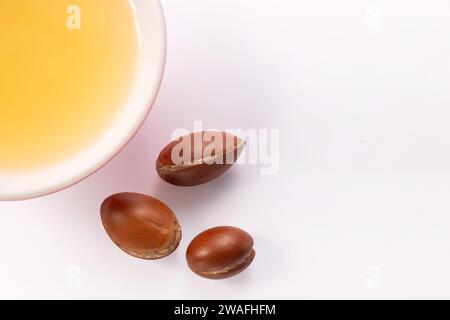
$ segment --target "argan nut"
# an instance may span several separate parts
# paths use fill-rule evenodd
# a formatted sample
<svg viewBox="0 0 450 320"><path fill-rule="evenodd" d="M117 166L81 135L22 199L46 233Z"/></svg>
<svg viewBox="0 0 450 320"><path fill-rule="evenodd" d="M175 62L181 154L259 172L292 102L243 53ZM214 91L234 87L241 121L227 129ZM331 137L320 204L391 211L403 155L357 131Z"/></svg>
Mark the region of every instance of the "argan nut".
<svg viewBox="0 0 450 320"><path fill-rule="evenodd" d="M171 184L179 186L193 186L203 184L217 178L226 172L237 160L246 144L245 140L233 135L224 132L212 131L203 131L189 134L171 142L160 153L156 163L157 174L165 181Z"/></svg>
<svg viewBox="0 0 450 320"><path fill-rule="evenodd" d="M199 276L210 279L223 279L231 277L238 274L247 268L252 262L255 256L255 251L253 247L254 242L251 236L247 232L235 227L224 226L210 229L203 232L195 237L187 248L186 257L190 269Z"/></svg>
<svg viewBox="0 0 450 320"><path fill-rule="evenodd" d="M158 199L146 195L135 193L119 193L109 197L101 204L101 217L104 228L111 239L118 247L127 253L135 257L145 259L158 259L169 255L177 248L181 238L181 227L173 211L166 205Z"/></svg>

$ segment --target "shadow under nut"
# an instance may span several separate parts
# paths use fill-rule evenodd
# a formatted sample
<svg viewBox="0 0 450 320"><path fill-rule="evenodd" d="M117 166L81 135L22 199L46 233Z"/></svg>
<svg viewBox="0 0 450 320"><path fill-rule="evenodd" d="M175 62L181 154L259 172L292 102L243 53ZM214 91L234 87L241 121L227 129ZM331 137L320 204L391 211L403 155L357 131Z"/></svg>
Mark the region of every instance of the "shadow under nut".
<svg viewBox="0 0 450 320"><path fill-rule="evenodd" d="M111 239L117 246L125 252L135 257L143 259L159 259L171 254L178 246L182 236L181 227L173 211L166 205L158 199L146 195L135 193L119 193L109 197L101 204L101 217L104 228Z"/></svg>
<svg viewBox="0 0 450 320"><path fill-rule="evenodd" d="M210 279L225 279L236 275L242 272L251 264L255 257L255 251L253 248L254 242L252 237L246 232L238 228L226 226L224 227L218 227L206 230L194 238L188 247L186 254L186 258L190 269L199 276Z"/></svg>

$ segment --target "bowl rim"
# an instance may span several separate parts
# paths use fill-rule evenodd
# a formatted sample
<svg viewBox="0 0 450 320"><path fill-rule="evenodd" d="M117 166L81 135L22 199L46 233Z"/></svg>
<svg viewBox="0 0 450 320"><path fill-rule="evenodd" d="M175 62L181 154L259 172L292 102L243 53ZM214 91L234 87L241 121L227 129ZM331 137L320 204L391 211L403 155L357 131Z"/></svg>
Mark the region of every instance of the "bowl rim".
<svg viewBox="0 0 450 320"><path fill-rule="evenodd" d="M114 125L109 136L105 135L101 139L103 144L110 144L105 150L98 151L96 143L81 152L81 156L74 160L70 160L59 165L40 170L36 173L25 173L19 176L15 174L8 175L0 173L0 201L14 201L27 200L52 194L73 186L94 174L112 160L116 155L122 151L137 133L144 123L154 104L160 90L164 74L167 54L167 32L163 8L160 0L129 0L135 11L139 34L142 42L138 59L137 70L130 96L127 100L128 105L124 106L119 119L127 130L122 127ZM151 48L156 60L149 61L144 50ZM137 111L132 120L126 121L130 114L127 110ZM133 98L141 101L141 105L134 106L135 110L132 110ZM152 32L148 31L144 26L151 26L156 29ZM95 160L88 159L88 154L97 155ZM66 169L70 167L75 170L66 173ZM151 12L152 19L143 13ZM52 180L54 174L60 175ZM111 138L115 138L114 142L110 142ZM154 71L150 75L149 70Z"/></svg>

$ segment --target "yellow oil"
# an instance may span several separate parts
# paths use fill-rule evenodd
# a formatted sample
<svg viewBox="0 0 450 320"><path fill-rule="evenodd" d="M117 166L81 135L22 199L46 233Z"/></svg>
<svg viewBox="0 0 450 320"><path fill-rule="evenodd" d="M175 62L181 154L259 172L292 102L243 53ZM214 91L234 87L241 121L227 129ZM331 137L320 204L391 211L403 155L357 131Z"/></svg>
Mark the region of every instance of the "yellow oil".
<svg viewBox="0 0 450 320"><path fill-rule="evenodd" d="M127 98L135 75L139 46L139 37L131 0L0 0L0 171L18 172L50 166L74 156L99 138L113 121Z"/></svg>

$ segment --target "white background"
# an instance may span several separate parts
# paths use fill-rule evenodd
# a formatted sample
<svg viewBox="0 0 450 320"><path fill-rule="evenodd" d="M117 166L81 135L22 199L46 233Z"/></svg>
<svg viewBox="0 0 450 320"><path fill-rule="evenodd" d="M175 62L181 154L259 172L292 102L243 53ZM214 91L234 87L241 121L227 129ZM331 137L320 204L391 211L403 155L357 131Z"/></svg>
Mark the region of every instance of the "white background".
<svg viewBox="0 0 450 320"><path fill-rule="evenodd" d="M261 298L450 298L450 129L449 124L450 82L450 3L446 0L341 0L220 0L165 0L169 49L166 74L159 98L145 125L126 149L101 171L76 186L54 195L31 201L0 204L0 298L144 298L148 299ZM154 159L176 128L192 129L194 120L202 120L207 128L280 129L280 172L273 176L261 176L259 165L238 165L225 176L207 185L188 189L172 187L160 181L155 174ZM144 261L129 257L112 244L102 227L98 210L101 201L110 194L122 191L144 192L159 197L172 207L183 224L183 239L179 249L168 258L160 261ZM184 256L187 243L199 232L215 225L234 225L246 229L254 236L257 255L253 264L244 274L225 281L207 281L196 276L187 269Z"/></svg>

